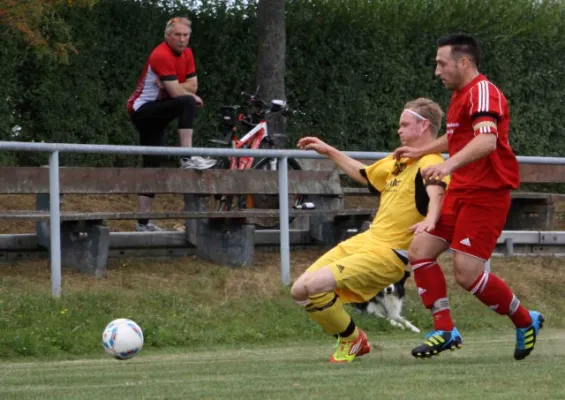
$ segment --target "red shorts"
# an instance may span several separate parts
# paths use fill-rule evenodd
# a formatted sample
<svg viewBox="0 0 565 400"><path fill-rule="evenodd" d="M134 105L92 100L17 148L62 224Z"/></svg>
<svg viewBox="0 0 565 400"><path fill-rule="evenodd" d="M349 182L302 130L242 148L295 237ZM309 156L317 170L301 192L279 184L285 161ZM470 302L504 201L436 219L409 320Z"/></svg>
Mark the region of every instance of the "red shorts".
<svg viewBox="0 0 565 400"><path fill-rule="evenodd" d="M448 242L453 250L464 253L486 260L490 258L505 225L511 202L510 190L506 189L496 190L448 190L443 204L441 216L434 230L429 233Z"/></svg>

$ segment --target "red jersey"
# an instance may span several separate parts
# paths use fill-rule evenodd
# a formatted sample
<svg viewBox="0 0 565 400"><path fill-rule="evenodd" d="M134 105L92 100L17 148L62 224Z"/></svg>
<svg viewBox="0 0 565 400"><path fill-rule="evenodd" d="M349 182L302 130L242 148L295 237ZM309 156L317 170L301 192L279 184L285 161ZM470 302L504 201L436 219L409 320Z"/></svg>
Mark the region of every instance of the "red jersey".
<svg viewBox="0 0 565 400"><path fill-rule="evenodd" d="M178 80L179 83L183 83L188 79L196 76L196 71L193 54L191 48L186 48L182 54L176 54L164 41L153 50L144 66L135 90L130 96L127 103L128 112L131 114L138 109L144 104L148 102L156 101L158 97L160 89L155 83L158 78L162 81L173 80Z"/></svg>
<svg viewBox="0 0 565 400"><path fill-rule="evenodd" d="M495 129L487 125L477 129L482 134L497 134L497 148L488 155L456 170L452 174L450 189L516 189L520 182L518 161L509 143L509 130L510 120L508 103L503 93L491 82L484 75L480 74L464 88L453 93L446 117L449 155L452 156L466 146L475 136L474 125L482 121L496 121L497 128Z"/></svg>

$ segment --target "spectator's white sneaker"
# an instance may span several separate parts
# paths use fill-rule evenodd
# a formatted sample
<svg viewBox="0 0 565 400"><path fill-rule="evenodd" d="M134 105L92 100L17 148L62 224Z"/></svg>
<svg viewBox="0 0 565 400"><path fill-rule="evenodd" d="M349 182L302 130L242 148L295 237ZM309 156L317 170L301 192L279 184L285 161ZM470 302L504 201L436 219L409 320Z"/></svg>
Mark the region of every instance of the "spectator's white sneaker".
<svg viewBox="0 0 565 400"><path fill-rule="evenodd" d="M191 156L193 157L183 158L180 160L181 168L186 169L192 169L203 170L208 169L214 166L218 161L214 159L205 158L198 156Z"/></svg>
<svg viewBox="0 0 565 400"><path fill-rule="evenodd" d="M146 224L142 224L136 223L135 231L138 232L155 232L162 231L164 230L151 222L150 222Z"/></svg>

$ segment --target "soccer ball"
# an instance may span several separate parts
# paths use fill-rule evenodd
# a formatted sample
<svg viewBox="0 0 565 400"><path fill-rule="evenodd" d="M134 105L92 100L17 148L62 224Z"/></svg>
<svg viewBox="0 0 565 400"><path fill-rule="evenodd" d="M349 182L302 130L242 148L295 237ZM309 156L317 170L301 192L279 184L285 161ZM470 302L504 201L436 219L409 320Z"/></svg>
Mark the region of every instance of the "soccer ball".
<svg viewBox="0 0 565 400"><path fill-rule="evenodd" d="M132 320L123 318L114 320L107 325L102 334L102 343L105 350L108 354L117 359L122 360L130 359L137 355L142 349L144 342L143 332L139 326Z"/></svg>

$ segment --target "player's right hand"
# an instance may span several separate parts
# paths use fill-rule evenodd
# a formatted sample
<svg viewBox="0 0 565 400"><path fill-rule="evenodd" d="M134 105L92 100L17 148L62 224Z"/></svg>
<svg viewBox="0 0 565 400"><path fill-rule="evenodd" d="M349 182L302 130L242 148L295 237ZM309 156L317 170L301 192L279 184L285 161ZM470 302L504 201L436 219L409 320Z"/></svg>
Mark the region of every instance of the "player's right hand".
<svg viewBox="0 0 565 400"><path fill-rule="evenodd" d="M429 232L434 230L435 228L435 223L436 222L425 219L425 220L414 225L409 228L415 235L425 232Z"/></svg>
<svg viewBox="0 0 565 400"><path fill-rule="evenodd" d="M407 146L403 146L398 148L393 152L393 158L397 160L399 160L402 158L407 158L416 159L421 157L422 153L420 149L413 147Z"/></svg>
<svg viewBox="0 0 565 400"><path fill-rule="evenodd" d="M314 137L305 137L300 139L297 143L297 147L304 150L314 150L320 154L327 155L331 151L332 147L318 138Z"/></svg>

